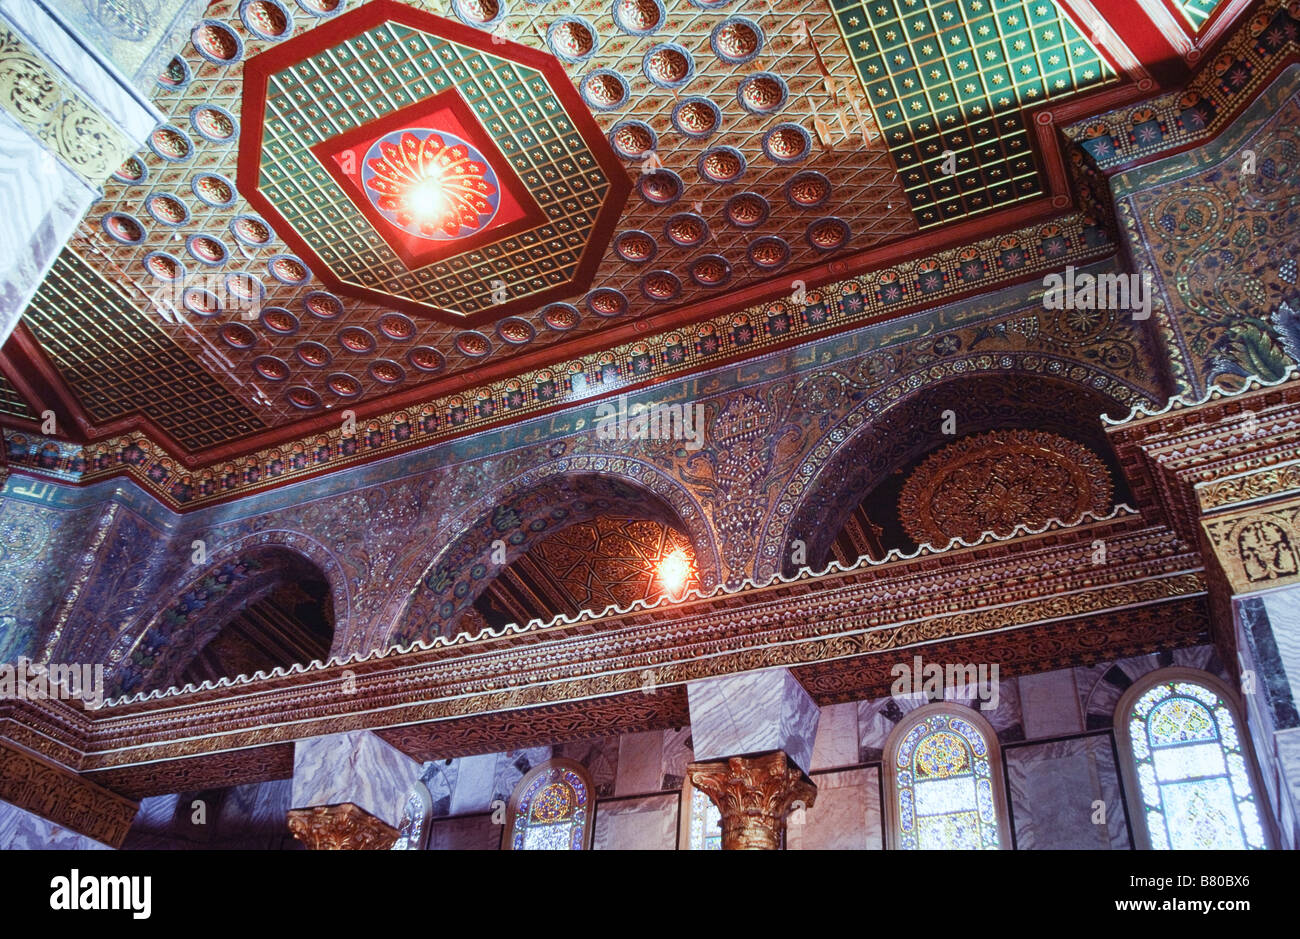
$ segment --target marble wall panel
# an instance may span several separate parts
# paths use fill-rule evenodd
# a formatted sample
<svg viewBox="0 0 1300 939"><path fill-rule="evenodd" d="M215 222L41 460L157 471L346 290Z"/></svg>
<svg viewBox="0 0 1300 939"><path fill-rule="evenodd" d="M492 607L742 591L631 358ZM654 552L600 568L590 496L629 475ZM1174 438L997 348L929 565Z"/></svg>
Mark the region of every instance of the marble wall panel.
<svg viewBox="0 0 1300 939"><path fill-rule="evenodd" d="M0 850L113 850L109 846L61 826L7 802L0 801Z"/></svg>
<svg viewBox="0 0 1300 939"><path fill-rule="evenodd" d="M493 798L508 802L517 785L528 771L552 758L552 747L535 747L507 752L498 755L493 785L494 791Z"/></svg>
<svg viewBox="0 0 1300 939"><path fill-rule="evenodd" d="M663 759L661 788L665 790L675 790L680 789L685 779L687 765L694 760L694 745L691 728L685 727L664 731L663 742Z"/></svg>
<svg viewBox="0 0 1300 939"><path fill-rule="evenodd" d="M859 754L858 710L856 701L822 707L815 740L811 767L813 771L853 765L858 762Z"/></svg>
<svg viewBox="0 0 1300 939"><path fill-rule="evenodd" d="M500 754L480 754L453 760L448 770L454 773L454 787L451 793L448 814L455 816L488 811L495 797L495 785Z"/></svg>
<svg viewBox="0 0 1300 939"><path fill-rule="evenodd" d="M564 743L555 747L554 757L574 760L584 765L590 774L597 798L614 796L616 781L616 770L620 754L620 739L616 736L583 741Z"/></svg>
<svg viewBox="0 0 1300 939"><path fill-rule="evenodd" d="M1068 849L1085 850L1128 849L1131 845L1111 735L1104 733L1003 749L1009 784L1008 796L1016 846L1019 850L1040 849ZM1097 815L1097 801L1103 803L1104 813Z"/></svg>
<svg viewBox="0 0 1300 939"><path fill-rule="evenodd" d="M620 738L614 796L633 795L657 791L663 786L664 774L664 748L666 732L657 730L625 735Z"/></svg>
<svg viewBox="0 0 1300 939"><path fill-rule="evenodd" d="M695 758L700 761L724 759L732 756L782 750L806 772L811 767L813 747L820 712L813 700L789 671L784 669L770 669L761 671L689 683L688 693Z"/></svg>
<svg viewBox="0 0 1300 939"><path fill-rule="evenodd" d="M592 847L597 850L675 850L677 840L679 796L673 792L656 795L625 799L599 801L596 806Z"/></svg>
<svg viewBox="0 0 1300 939"><path fill-rule="evenodd" d="M884 845L881 811L880 773L876 766L843 771L816 773L811 778L818 788L813 807L792 813L787 822L786 846L788 850L882 850Z"/></svg>
<svg viewBox="0 0 1300 939"><path fill-rule="evenodd" d="M1017 683L1022 713L1022 723L1026 740L1080 733L1084 729L1073 669L1064 669L1051 672L1021 676Z"/></svg>

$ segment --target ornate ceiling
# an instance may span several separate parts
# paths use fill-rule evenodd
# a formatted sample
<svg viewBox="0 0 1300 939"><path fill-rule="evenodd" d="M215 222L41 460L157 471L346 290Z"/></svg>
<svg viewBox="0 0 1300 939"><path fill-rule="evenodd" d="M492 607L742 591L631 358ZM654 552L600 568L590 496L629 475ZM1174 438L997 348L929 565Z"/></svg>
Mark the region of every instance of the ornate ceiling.
<svg viewBox="0 0 1300 939"><path fill-rule="evenodd" d="M1152 81L1130 48L1134 27L1113 29L1064 0L770 0L764 5L692 0L583 0L563 5L515 0L291 0L216 0L157 84L155 102L166 118L143 149L105 183L103 195L53 267L5 351L0 413L7 424L33 431L46 407L60 417L59 435L93 441L135 429L194 466L336 424L338 410L369 416L532 368L559 367L584 355L937 249L954 250L1069 211L1074 196L1057 134L1040 106L1069 99L1068 114L1093 113L1151 91ZM1090 223L1074 216L1040 238L1073 251ZM1185 1L1191 31L1213 13L1214 3ZM978 289L1025 274L1002 261ZM905 313L932 288L894 289ZM869 302L894 303L885 283Z"/></svg>

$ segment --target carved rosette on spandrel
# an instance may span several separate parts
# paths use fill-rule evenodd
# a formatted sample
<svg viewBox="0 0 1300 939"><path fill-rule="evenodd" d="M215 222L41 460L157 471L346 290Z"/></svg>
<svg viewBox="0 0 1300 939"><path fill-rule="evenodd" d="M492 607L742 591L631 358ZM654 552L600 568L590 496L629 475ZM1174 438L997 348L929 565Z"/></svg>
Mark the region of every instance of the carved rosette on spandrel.
<svg viewBox="0 0 1300 939"><path fill-rule="evenodd" d="M782 750L762 755L751 757L732 757L722 761L692 763L686 768L692 785L709 796L721 813L721 841L723 850L775 850L781 847L787 816L796 808L813 807L817 788Z"/></svg>
<svg viewBox="0 0 1300 939"><path fill-rule="evenodd" d="M397 830L353 803L289 810L287 819L288 826L295 837L311 850L390 850L398 835Z"/></svg>

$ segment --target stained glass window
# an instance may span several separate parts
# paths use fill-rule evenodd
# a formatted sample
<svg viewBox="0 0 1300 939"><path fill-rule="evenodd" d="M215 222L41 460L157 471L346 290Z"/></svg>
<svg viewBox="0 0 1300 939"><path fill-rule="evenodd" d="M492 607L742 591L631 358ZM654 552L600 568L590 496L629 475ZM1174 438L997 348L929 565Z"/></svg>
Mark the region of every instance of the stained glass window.
<svg viewBox="0 0 1300 939"><path fill-rule="evenodd" d="M429 819L431 812L431 799L427 789L422 782L415 784L404 807L397 838L392 846L391 850L425 850L429 828Z"/></svg>
<svg viewBox="0 0 1300 939"><path fill-rule="evenodd" d="M536 769L522 780L516 795L510 844L514 850L581 850L589 846L587 835L591 814L590 796L591 788L585 773L579 765L566 762L552 761Z"/></svg>
<svg viewBox="0 0 1300 939"><path fill-rule="evenodd" d="M1128 729L1151 847L1158 849L1237 849L1266 847L1265 835L1253 794L1246 755L1242 749L1235 720L1226 702L1213 690L1193 681L1163 681L1141 694L1128 717Z"/></svg>
<svg viewBox="0 0 1300 939"><path fill-rule="evenodd" d="M969 720L959 714L939 711L930 713L908 730L897 746L892 768L896 785L899 847L905 849L996 849L1002 846L990 748L983 733Z"/></svg>
<svg viewBox="0 0 1300 939"><path fill-rule="evenodd" d="M693 850L721 850L720 812L711 799L699 789L691 788L689 835L689 848Z"/></svg>

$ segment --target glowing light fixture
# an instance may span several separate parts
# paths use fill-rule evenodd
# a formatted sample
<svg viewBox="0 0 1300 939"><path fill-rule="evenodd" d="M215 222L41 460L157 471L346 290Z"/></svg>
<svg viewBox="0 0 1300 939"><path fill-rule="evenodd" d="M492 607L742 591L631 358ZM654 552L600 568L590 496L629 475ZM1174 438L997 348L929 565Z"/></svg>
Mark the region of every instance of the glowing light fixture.
<svg viewBox="0 0 1300 939"><path fill-rule="evenodd" d="M689 574L689 562L685 553L681 548L677 548L664 557L659 563L659 578L665 592L670 598L675 600L680 599L684 592Z"/></svg>

